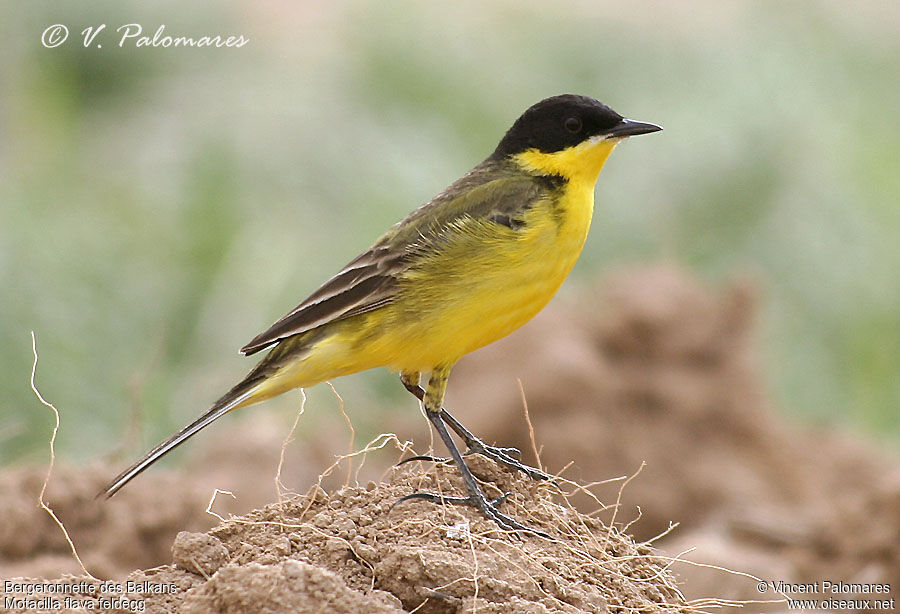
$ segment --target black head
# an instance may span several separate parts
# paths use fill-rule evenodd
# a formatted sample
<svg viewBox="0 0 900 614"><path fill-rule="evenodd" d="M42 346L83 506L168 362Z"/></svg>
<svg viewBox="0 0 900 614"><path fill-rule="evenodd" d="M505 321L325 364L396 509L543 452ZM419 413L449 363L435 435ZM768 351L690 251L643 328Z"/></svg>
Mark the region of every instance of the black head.
<svg viewBox="0 0 900 614"><path fill-rule="evenodd" d="M596 136L619 138L661 130L659 126L626 119L604 104L590 97L570 94L564 94L542 100L525 111L515 122L500 142L492 157L504 157L532 149L547 153L557 152Z"/></svg>

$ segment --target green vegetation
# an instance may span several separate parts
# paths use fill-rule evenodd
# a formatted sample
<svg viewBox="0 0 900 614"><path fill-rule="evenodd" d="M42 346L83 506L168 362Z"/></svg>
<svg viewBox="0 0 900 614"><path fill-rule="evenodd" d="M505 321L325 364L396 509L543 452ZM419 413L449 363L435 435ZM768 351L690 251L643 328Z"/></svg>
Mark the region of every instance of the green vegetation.
<svg viewBox="0 0 900 614"><path fill-rule="evenodd" d="M713 3L700 1L638 7L467 1L437 4L410 2L327 4L217 4L214 14L188 12L182 4L7 2L0 11L0 336L4 356L0 387L0 462L22 457L46 442L48 417L27 388L31 359L29 330L37 333L40 390L66 411L61 445L70 456L93 457L115 440L137 405L152 428L147 443L193 416L252 365L235 351L401 217L489 152L505 128L526 107L544 96L570 91L594 95L631 117L663 124L665 133L619 148L598 185L596 222L576 275L585 279L613 265L660 259L679 261L712 281L747 270L763 285L762 346L768 382L779 407L812 420L842 420L890 440L900 440L900 113L900 37L897 8L890 2ZM125 23L141 23L150 34L162 23L171 35L242 34L252 41L241 49L118 47L114 29ZM386 374L373 373L339 385L357 407L375 390L383 402L401 391ZM40 32L54 23L68 24L71 39L55 50L41 47ZM106 22L101 49L81 46L81 29Z"/></svg>

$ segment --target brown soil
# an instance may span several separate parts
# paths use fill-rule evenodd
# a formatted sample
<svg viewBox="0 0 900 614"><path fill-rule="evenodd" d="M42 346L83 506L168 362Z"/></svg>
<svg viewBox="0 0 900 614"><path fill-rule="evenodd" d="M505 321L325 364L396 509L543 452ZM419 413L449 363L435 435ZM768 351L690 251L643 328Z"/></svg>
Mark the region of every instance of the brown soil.
<svg viewBox="0 0 900 614"><path fill-rule="evenodd" d="M401 497L414 491L458 492L461 484L453 467L419 462L392 471L387 482L340 489L330 494L316 486L307 494L228 520L207 533L180 532L172 545L172 564L131 574L128 579L139 588L125 597L144 603L150 612L303 612L368 613L416 611L424 613L465 612L530 613L553 612L686 612L691 610L675 587L668 562L601 521L571 510L555 486L518 477L480 458L470 460L474 473L490 484L490 496L511 492L504 505L505 511L552 534L552 540L528 534L514 536L503 532L470 508L440 507L419 500L393 505ZM87 589L80 598L96 599Z"/></svg>
<svg viewBox="0 0 900 614"><path fill-rule="evenodd" d="M669 558L695 547L686 558L785 582L892 582L895 598L900 576L900 461L851 436L792 425L772 411L760 377L755 325L756 293L752 284L739 281L713 291L676 269L658 268L613 275L596 288L559 300L518 333L470 356L455 369L447 405L456 416L488 441L520 447L529 463L535 460L517 379L521 380L543 465L572 479L591 481L641 473L626 485L616 516L618 530L608 531L613 507L589 518L553 502L551 487L516 479L475 458L472 465L513 492L505 511L557 535L569 532L558 544L535 538L512 541L469 510L411 502L387 512L390 501L423 487L459 492L443 468L407 467L368 489L342 489L343 467L323 483L330 494L266 507L202 533L218 522L204 511L214 485L234 491L240 498L218 497L214 508L219 514L242 513L273 500L275 468L284 433L283 420L268 419L265 407L214 429L197 442L191 467L178 476L155 470L105 505L95 504L93 494L117 467L57 468L47 498L71 533L89 570L101 577L175 581L178 594L147 597L148 611L315 611L316 602L335 612L423 611L506 612L659 610L664 601L676 612L685 605L671 587L674 581L689 600L704 597L757 600L779 597L758 592L756 579L690 565L675 565L676 577L654 571L667 564L619 533L633 534L638 542L650 540L676 522L681 526L654 542ZM0 474L0 577L54 577L79 571L58 529L35 504L45 469L12 469ZM319 436L288 448L289 483L305 489L346 445L341 417L316 425ZM388 425L401 438L427 443L426 422L410 410L409 419ZM369 455L362 480L381 475L400 453L383 451ZM591 489L608 505L616 501L622 480ZM596 499L576 492L570 500L584 514L602 508ZM785 611L785 605L754 604L749 611ZM447 529L468 519L468 533Z"/></svg>

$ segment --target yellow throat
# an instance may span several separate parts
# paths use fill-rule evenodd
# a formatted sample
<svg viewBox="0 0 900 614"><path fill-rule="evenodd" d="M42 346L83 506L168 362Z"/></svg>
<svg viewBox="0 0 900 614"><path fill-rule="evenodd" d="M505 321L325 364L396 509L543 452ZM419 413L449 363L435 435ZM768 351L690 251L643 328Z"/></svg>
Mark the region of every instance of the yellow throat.
<svg viewBox="0 0 900 614"><path fill-rule="evenodd" d="M515 156L516 162L526 171L542 174L550 174L562 176L571 182L581 184L588 184L592 189L603 166L611 152L621 139L595 137L577 145L554 153L545 153L535 149L529 149Z"/></svg>

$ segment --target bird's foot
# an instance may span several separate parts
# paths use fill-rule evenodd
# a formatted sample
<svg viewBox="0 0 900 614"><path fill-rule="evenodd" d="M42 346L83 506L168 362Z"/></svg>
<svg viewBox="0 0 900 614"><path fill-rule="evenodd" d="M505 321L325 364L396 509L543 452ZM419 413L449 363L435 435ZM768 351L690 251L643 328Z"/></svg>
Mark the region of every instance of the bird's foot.
<svg viewBox="0 0 900 614"><path fill-rule="evenodd" d="M542 480L551 480L555 477L536 468L521 463L521 451L514 447L499 447L486 444L476 436L446 410L441 408L440 413L443 420L463 439L467 446L467 454L478 453L506 466L526 474L533 479ZM425 390L418 385L418 373L413 380L401 377L402 383L408 391L421 401L424 400ZM447 459L421 456L403 460L400 464L414 460L434 460L438 462L443 462Z"/></svg>
<svg viewBox="0 0 900 614"><path fill-rule="evenodd" d="M409 500L419 499L441 505L465 505L477 508L483 515L492 520L502 529L515 533L527 533L548 539L553 539L548 533L526 526L513 518L499 511L498 507L512 494L508 492L496 498L489 500L480 492L473 492L467 497L453 497L427 492L417 492L402 497L395 502L394 506Z"/></svg>
<svg viewBox="0 0 900 614"><path fill-rule="evenodd" d="M476 437L472 437L471 439L466 441L467 447L466 455L475 453L479 454L506 466L512 469L523 473L532 479L544 481L554 479L552 476L537 468L525 464L520 461L521 455L521 451L513 447L501 447L488 445Z"/></svg>
<svg viewBox="0 0 900 614"><path fill-rule="evenodd" d="M496 462L523 473L533 479L543 481L550 480L554 477L536 468L525 464L520 461L521 451L513 447L499 447L486 444L476 437L472 437L467 443L468 447L464 455L479 454ZM413 461L427 461L442 464L452 462L452 458L440 457L429 455L416 455L399 461L396 466L400 466Z"/></svg>

